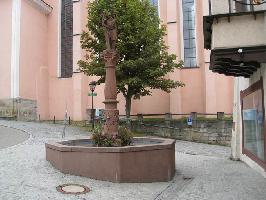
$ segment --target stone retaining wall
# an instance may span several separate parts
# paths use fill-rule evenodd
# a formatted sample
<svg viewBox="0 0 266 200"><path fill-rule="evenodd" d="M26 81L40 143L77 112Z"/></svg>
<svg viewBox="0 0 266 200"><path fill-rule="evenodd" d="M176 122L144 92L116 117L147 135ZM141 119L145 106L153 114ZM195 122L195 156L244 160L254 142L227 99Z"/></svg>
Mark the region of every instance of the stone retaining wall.
<svg viewBox="0 0 266 200"><path fill-rule="evenodd" d="M37 104L35 100L31 100L27 99L15 98L17 99L0 99L0 118L11 118L16 119L22 121L33 121L37 119Z"/></svg>
<svg viewBox="0 0 266 200"><path fill-rule="evenodd" d="M187 125L186 120L176 120L154 121L145 122L141 121L131 121L131 127L132 131L141 132L149 135L153 135L172 138L182 140L206 143L230 146L232 130L232 120L211 120L205 119L207 120L199 120L193 121L193 125L191 127Z"/></svg>

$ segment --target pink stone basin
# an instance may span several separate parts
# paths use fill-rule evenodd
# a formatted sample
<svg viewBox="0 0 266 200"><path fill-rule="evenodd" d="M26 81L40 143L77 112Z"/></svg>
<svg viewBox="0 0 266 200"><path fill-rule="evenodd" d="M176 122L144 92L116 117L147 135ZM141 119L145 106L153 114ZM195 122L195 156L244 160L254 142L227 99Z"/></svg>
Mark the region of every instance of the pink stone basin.
<svg viewBox="0 0 266 200"><path fill-rule="evenodd" d="M149 138L144 137L140 138L134 138L134 142L132 146L120 147L94 147L91 139L86 139L72 140L60 142L50 142L45 144L46 150L46 160L50 162L53 166L65 174L69 174L88 177L94 179L115 182L163 182L170 181L173 177L175 173L175 140L159 138Z"/></svg>

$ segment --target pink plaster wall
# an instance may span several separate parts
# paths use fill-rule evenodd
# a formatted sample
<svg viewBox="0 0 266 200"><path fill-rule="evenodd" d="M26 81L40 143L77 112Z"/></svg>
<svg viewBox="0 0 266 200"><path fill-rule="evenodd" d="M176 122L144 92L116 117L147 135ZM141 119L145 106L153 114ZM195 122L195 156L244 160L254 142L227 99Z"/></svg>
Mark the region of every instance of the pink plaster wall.
<svg viewBox="0 0 266 200"><path fill-rule="evenodd" d="M64 119L65 113L67 109L67 111L69 116L73 117L73 81L71 77L66 79L58 77L59 53L60 44L59 41L59 15L58 11L59 7L59 1L57 0L55 1L47 1L53 8L52 13L48 15L48 38L47 42L48 46L47 50L48 52L48 57L49 87L49 118L53 119L54 115L57 119Z"/></svg>
<svg viewBox="0 0 266 200"><path fill-rule="evenodd" d="M49 102L50 116L51 120L55 115L57 119L63 119L65 112L67 106L69 116L74 120L82 120L87 118L86 113L86 109L91 107L91 98L88 97L89 87L88 85L90 81L98 79L95 77L88 77L81 73L74 73L72 78L63 79L58 76L57 72L58 68L59 50L59 23L58 15L59 9L59 5L58 1L46 1L53 6L53 11L48 17L48 60L50 81L49 98ZM86 9L88 1L83 1L74 5L74 27L73 34L80 34L85 28L86 23L87 13ZM77 61L83 57L84 53L80 47L80 36L74 36L73 41L73 48L74 52L73 57L74 63L74 71L78 71ZM95 99L95 108L103 108L103 86L99 86L95 89L98 95Z"/></svg>
<svg viewBox="0 0 266 200"><path fill-rule="evenodd" d="M11 54L12 32L12 4L10 0L1 0L0 3L0 22L1 26L0 31L0 76L1 74L0 81L0 99L10 98L11 96Z"/></svg>
<svg viewBox="0 0 266 200"><path fill-rule="evenodd" d="M72 87L73 87L72 79L62 79L58 80L57 78L50 78L50 82L49 99L50 119L54 119L53 118L55 115L56 119L64 119L65 113L66 109L67 110L69 117L70 115L73 120L73 91Z"/></svg>
<svg viewBox="0 0 266 200"><path fill-rule="evenodd" d="M58 119L63 119L67 108L70 117L75 120L79 120L86 119L86 109L91 107L91 97L88 97L89 87L88 85L90 81L97 80L97 77L88 77L81 73L74 73L72 78L63 79L58 76L59 58L60 54L59 31L59 0L45 0L54 8L51 14L45 15L37 9L27 2L29 0L22 0L21 31L21 55L20 62L21 68L20 79L20 87L21 97L31 99L36 99L38 103L38 114L40 114L42 119L51 119L55 116ZM176 70L167 76L175 80L179 80L185 83L186 87L173 90L171 95L154 89L152 96L145 97L140 100L133 100L132 105L132 114L143 113L164 113L169 112L176 113L205 112L214 113L218 111L232 112L232 103L233 87L232 78L225 77L215 74L208 70L209 52L203 49L203 43L202 16L207 13L207 0L196 1L197 15L196 23L197 33L197 48L198 68ZM177 0L160 0L160 14L163 24L167 24L167 35L164 39L169 46L169 52L177 55L178 59L182 59L183 55L182 22L181 1ZM82 30L86 30L87 12L86 8L88 0L75 4L74 9L74 34L80 34ZM80 47L80 36L75 36L73 40L74 44L74 71L78 72L77 60L84 57L85 53ZM96 93L98 94L94 99L94 108L104 108L104 84L96 87ZM0 1L0 10L5 7L4 12L0 12L0 20L4 18L11 19L6 16L11 15L11 4L5 0ZM12 40L7 38L12 30L8 29L1 29L0 32L4 37L0 37L0 43ZM125 114L125 101L123 96L119 93L118 97L120 114ZM0 72L10 73L10 68L5 66L10 66L10 60L6 59L4 66L0 67ZM7 84L4 88L1 83L0 86L4 92L0 91L0 98L10 95L8 90L3 90L11 86ZM4 83L10 83L9 76L5 76ZM8 58L8 51L3 50L0 45L0 49ZM9 49L11 44L6 43L6 47Z"/></svg>
<svg viewBox="0 0 266 200"><path fill-rule="evenodd" d="M216 110L219 112L232 113L233 103L233 88L232 86L234 82L234 78L232 77L228 77L218 74L216 74L216 81L217 93L216 91L217 106Z"/></svg>
<svg viewBox="0 0 266 200"><path fill-rule="evenodd" d="M208 71L209 65L207 63L205 67L206 71L206 113L212 113L219 112L232 113L233 101L233 86L232 88L234 78L232 77L228 77L220 74L214 73L212 73L209 69Z"/></svg>
<svg viewBox="0 0 266 200"><path fill-rule="evenodd" d="M36 78L36 93L37 107L38 117L39 115L41 120L47 119L45 120L49 119L50 115L49 110L49 103L48 99L49 95L49 79L48 68L46 67L41 67L39 70L39 72Z"/></svg>
<svg viewBox="0 0 266 200"><path fill-rule="evenodd" d="M232 111L231 100L232 86L231 79L227 77L219 77L208 70L208 53L203 47L202 15L207 13L207 0L203 1L196 1L197 15L196 23L197 33L197 48L198 68L177 70L173 73L169 74L169 77L175 80L181 80L186 84L186 88L179 88L175 90L170 94L155 90L152 97L145 97L140 100L134 100L132 103L132 114L143 113L164 113L168 112L177 113L188 113L193 111L202 112ZM52 118L52 112L61 117L64 112L64 106L60 105L56 102L65 102L65 98L69 95L69 113L77 120L86 118L85 108L91 108L91 98L87 96L89 82L93 80L97 80L97 77L87 77L81 74L76 74L70 79L65 80L57 78L58 38L58 4L53 1L49 1L54 7L53 12L48 18L48 32L49 43L48 41L50 83L52 86L49 91L49 105ZM166 42L169 46L169 52L177 55L178 59L182 59L183 55L182 22L182 15L180 1L176 0L160 0L160 15L164 25L168 22L176 22L167 25L168 29L167 31ZM75 5L74 10L75 14L74 33L78 33L86 29L87 11L86 9L88 0L85 0L79 5ZM98 96L94 98L95 102L95 108L103 108L105 104L101 103L104 99L103 93L104 89L104 84L95 88ZM80 49L78 41L80 37L74 38L74 60L76 61L84 56L85 52ZM121 114L125 114L124 109L125 101L121 94L117 96L120 102L118 106ZM216 97L215 103L207 97ZM229 100L222 100L225 93ZM225 90L220 85L227 86Z"/></svg>
<svg viewBox="0 0 266 200"><path fill-rule="evenodd" d="M177 56L177 60L181 60L182 58L182 54L181 50L182 46L181 35L182 30L181 29L181 24L179 8L179 3L181 2L174 0L170 0L166 1L160 0L160 15L163 25L164 23L167 27L167 35L165 38L166 44L168 45L170 54L174 54ZM166 112L178 113L181 113L182 111L181 88L176 88L178 89L173 89L169 96L169 111ZM174 80L178 80L181 81L181 71L179 70L175 70L175 72L169 74L169 78Z"/></svg>
<svg viewBox="0 0 266 200"><path fill-rule="evenodd" d="M203 40L204 42L202 22L203 15L208 14L208 0L204 0L202 1L195 1L196 5L196 34L197 58L198 68L185 69L177 70L169 75L171 79L183 81L187 85L183 88L174 89L170 96L170 112L175 113L188 113L192 112L213 113L220 111L232 113L233 91L233 85L231 77L220 76L211 72L209 69L209 51L205 50ZM172 22L167 25L168 29L168 34L166 38L167 43L169 46L169 52L176 54L178 58L183 58L183 54L182 17L182 4L177 0L166 0L168 1L160 0L161 11L161 16L163 23Z"/></svg>
<svg viewBox="0 0 266 200"><path fill-rule="evenodd" d="M169 112L170 108L170 103L169 94L159 90L152 90L152 96L149 96L143 97L139 100L133 100L132 105L132 112L131 114L154 114L158 114L165 113Z"/></svg>
<svg viewBox="0 0 266 200"><path fill-rule="evenodd" d="M37 9L27 0L22 0L21 9L21 18L20 53L20 94L19 94L21 98L33 99L37 99L36 93L38 89L36 86L37 77L41 67L47 67L47 18L45 14L41 12Z"/></svg>
<svg viewBox="0 0 266 200"><path fill-rule="evenodd" d="M203 83L201 71L200 69L183 69L182 71L181 69L182 77L182 81L187 85L181 89L181 101L182 109L181 113L199 112L201 113L205 112L204 108L204 104ZM170 102L173 103L175 102Z"/></svg>

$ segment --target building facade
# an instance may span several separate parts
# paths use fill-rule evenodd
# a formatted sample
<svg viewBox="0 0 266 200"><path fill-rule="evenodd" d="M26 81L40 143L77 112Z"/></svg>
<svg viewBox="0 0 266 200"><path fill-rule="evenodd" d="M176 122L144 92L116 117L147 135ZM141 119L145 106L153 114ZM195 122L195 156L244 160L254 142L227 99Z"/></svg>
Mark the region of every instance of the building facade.
<svg viewBox="0 0 266 200"><path fill-rule="evenodd" d="M204 17L204 25L205 49L211 49L211 58L210 70L216 73L235 77L234 90L234 117L233 115L234 127L232 133L232 158L238 160L242 160L265 176L266 164L265 106L265 96L264 89L266 85L266 13L266 1L240 0L235 1L221 0L209 0L209 15Z"/></svg>
<svg viewBox="0 0 266 200"><path fill-rule="evenodd" d="M90 82L97 79L97 77L88 77L79 71L77 61L84 58L85 53L80 46L80 33L86 28L87 14L86 6L89 0L0 0L0 22L5 29L0 29L0 115L11 115L18 112L21 118L35 119L39 117L43 119L63 119L66 111L73 120L83 120L87 118L86 109L91 107L91 99L88 95ZM202 16L208 14L208 0L197 1L193 0L153 0L150 2L158 8L158 13L163 23L167 25L167 35L165 39L171 53L176 54L178 59L184 60L185 67L167 75L172 79L184 82L187 86L173 90L170 94L155 89L153 95L132 101L132 114L143 113L184 113L197 112L201 113L232 112L233 92L233 78L219 75L209 70L209 50L204 50L203 23ZM95 108L104 108L103 85L96 87ZM118 95L120 114L124 114L125 102L122 95Z"/></svg>

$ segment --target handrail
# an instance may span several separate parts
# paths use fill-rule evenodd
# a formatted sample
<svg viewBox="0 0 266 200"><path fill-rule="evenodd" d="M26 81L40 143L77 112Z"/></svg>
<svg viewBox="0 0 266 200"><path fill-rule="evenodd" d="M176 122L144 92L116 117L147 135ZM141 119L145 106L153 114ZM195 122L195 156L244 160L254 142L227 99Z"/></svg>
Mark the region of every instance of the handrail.
<svg viewBox="0 0 266 200"><path fill-rule="evenodd" d="M167 115L178 116L189 116L194 112L191 113L167 113L157 114L159 113L153 114L141 114L141 113L134 115L130 115L130 117L136 117L141 116L145 117L156 116L163 116ZM213 116L217 116L217 114L222 113L225 115L233 115L233 113L225 113L221 112L215 113L199 113L195 112L194 113L198 115ZM127 115L118 115L121 117L125 117Z"/></svg>

